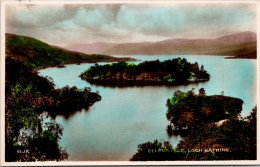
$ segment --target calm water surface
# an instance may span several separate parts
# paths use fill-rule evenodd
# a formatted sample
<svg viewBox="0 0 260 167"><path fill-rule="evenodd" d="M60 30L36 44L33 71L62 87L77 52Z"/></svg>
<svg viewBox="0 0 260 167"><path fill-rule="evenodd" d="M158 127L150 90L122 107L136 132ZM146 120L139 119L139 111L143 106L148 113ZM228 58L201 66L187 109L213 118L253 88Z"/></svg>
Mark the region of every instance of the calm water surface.
<svg viewBox="0 0 260 167"><path fill-rule="evenodd" d="M176 90L187 91L193 88L197 89L204 87L207 95L219 94L224 90L224 95L241 98L244 101L242 115L249 115L256 102L256 98L255 94L256 88L256 61L245 59L225 59L220 56L151 56L131 56L141 61L150 60L165 60L178 57L185 58L190 62L197 62L205 68L211 75L210 81L202 83L176 86L155 86L135 87L115 88L92 85L85 81L81 80L78 76L89 67L94 64L85 63L80 65L66 65L66 68L49 68L38 71L40 75L52 77L57 89L67 85L72 86L77 86L78 88L91 87L92 91L98 90L103 99L96 103L88 110L82 110L77 112L68 118L61 116L56 117L56 121L64 127L63 135L60 141L61 146L65 148L69 154L69 161L106 160L129 160L136 151L138 144L157 139L168 140L175 146L181 138L179 137L169 137L165 129L169 123L166 118L165 114L167 110L166 105L166 101Z"/></svg>

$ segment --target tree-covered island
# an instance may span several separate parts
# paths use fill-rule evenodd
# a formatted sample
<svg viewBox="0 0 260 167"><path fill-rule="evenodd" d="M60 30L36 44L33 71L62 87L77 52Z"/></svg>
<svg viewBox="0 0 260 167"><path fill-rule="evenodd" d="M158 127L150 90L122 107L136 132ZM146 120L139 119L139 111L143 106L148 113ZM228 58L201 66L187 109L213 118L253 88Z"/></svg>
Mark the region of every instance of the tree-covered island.
<svg viewBox="0 0 260 167"><path fill-rule="evenodd" d="M181 132L194 130L208 123L216 122L234 116L238 115L242 110L242 106L243 102L242 100L237 98L220 95L215 95L207 96L204 88L200 88L198 94L195 94L195 90L193 89L187 92L176 91L172 98L168 99L166 105L168 109L166 115L168 119L171 123L168 127L168 131L170 134L172 130L175 132Z"/></svg>
<svg viewBox="0 0 260 167"><path fill-rule="evenodd" d="M197 62L193 64L188 62L185 58L181 59L182 58L177 58L170 60L166 60L162 62L158 60L152 61L146 61L141 63L137 65L133 63L122 62L110 64L102 65L95 64L97 65L90 67L87 71L83 72L80 76L83 80L92 81L135 81L156 82L169 84L183 83L205 81L209 81L210 76L203 66L203 64L200 68Z"/></svg>
<svg viewBox="0 0 260 167"><path fill-rule="evenodd" d="M257 108L254 107L250 115L246 117L240 117L243 101L240 99L222 95L206 96L205 90L201 87L199 94L195 94L193 89L187 92L176 91L173 96L173 97L167 100L167 104L168 110L166 115L173 125L169 125L167 131L173 134L180 134L185 131L188 132L175 147L168 141L156 141L143 143L138 145L138 151L132 156L131 161L158 161L193 160L256 160L256 138Z"/></svg>

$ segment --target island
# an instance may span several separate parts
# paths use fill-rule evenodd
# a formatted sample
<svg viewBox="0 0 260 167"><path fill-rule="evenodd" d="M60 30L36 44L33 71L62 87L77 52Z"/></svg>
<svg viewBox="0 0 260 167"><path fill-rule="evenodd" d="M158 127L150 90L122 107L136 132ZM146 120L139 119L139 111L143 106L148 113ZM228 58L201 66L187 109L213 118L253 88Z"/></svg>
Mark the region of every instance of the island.
<svg viewBox="0 0 260 167"><path fill-rule="evenodd" d="M197 62L193 63L189 63L185 58L181 59L182 58L175 58L171 60L159 61L160 60L151 61L145 61L141 63L136 65L135 63L123 62L115 63L111 64L101 65L96 64L88 69L80 75L81 79L85 80L91 83L100 82L106 83L114 81L129 82L136 83L141 82L149 84L149 83L166 84L179 84L193 82L208 81L210 78L210 74L205 70L203 64L200 68Z"/></svg>
<svg viewBox="0 0 260 167"><path fill-rule="evenodd" d="M7 34L6 36L5 79L5 150L5 161L9 162L16 161L60 161L68 158L68 152L58 144L63 131L63 127L52 119L59 115L63 115L66 119L72 114L85 108L86 109L102 98L98 92L92 92L90 88L86 87L82 89L66 86L60 89L56 89L51 77L43 77L39 76L37 70L51 66L61 67L65 64L75 63L94 62L131 61L129 58L122 59L104 55L88 55L81 53L68 51L64 49L49 45L39 40L29 37Z"/></svg>
<svg viewBox="0 0 260 167"><path fill-rule="evenodd" d="M179 160L183 161L204 160L256 160L256 139L257 107L255 106L252 110L249 116L241 117L240 114L242 107L243 101L240 99L232 97L224 96L222 91L220 95L206 96L205 91L202 87L196 95L193 89L187 92L176 91L173 96L173 97L167 100L167 105L168 109L167 113L167 117L171 122L178 133L185 131L188 132L175 147L168 141L159 140L149 141L138 145L138 151L131 157L130 161L175 161Z"/></svg>
<svg viewBox="0 0 260 167"><path fill-rule="evenodd" d="M166 112L167 119L171 122L167 129L170 134L174 132L182 132L187 131L189 132L202 126L205 124L215 122L226 119L230 117L238 115L242 110L243 101L240 99L232 97L224 96L224 92L221 92L221 95L217 95L207 96L204 88L200 88L197 95L195 92L195 88L187 92L176 91L172 98L168 99L166 105L168 109L167 114Z"/></svg>

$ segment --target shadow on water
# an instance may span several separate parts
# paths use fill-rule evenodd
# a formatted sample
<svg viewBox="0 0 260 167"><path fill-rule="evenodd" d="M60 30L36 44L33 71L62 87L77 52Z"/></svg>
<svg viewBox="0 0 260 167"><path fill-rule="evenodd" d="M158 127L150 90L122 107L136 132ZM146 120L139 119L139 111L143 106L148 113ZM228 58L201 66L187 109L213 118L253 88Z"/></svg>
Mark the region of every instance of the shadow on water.
<svg viewBox="0 0 260 167"><path fill-rule="evenodd" d="M169 82L159 81L161 82L155 81L140 81L122 80L88 80L86 81L92 85L107 87L116 88L133 87L138 87L153 86L157 86L170 87L184 85L182 86L192 85L196 86L197 85L200 83L204 83L209 81L204 81L182 82Z"/></svg>
<svg viewBox="0 0 260 167"><path fill-rule="evenodd" d="M55 112L49 112L49 115L54 119L58 116L62 116L62 117L66 119L64 120L69 120L69 118L74 116L76 113L87 112L85 113L89 112L90 109L93 104L89 105L91 106L84 106L78 107L72 108L74 107L63 108L59 110L55 110ZM98 101L94 102L96 103L100 102Z"/></svg>
<svg viewBox="0 0 260 167"><path fill-rule="evenodd" d="M55 113L51 112L49 113L52 118L55 119L56 119L57 116L63 116L61 117L65 118L65 120L69 120L69 118L74 116L75 114L79 112L79 113L82 112L88 112L90 107L84 107L84 108L73 110L65 110L58 112Z"/></svg>

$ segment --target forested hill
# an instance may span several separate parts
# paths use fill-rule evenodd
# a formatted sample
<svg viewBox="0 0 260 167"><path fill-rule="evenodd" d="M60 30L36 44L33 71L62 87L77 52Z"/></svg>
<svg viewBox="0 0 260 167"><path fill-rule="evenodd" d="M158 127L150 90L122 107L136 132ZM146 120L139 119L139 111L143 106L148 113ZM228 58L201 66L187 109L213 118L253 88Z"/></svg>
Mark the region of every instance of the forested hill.
<svg viewBox="0 0 260 167"><path fill-rule="evenodd" d="M93 55L76 52L69 51L62 48L55 47L36 39L30 37L22 36L11 34L6 34L6 56L12 57L12 59L19 60L29 67L36 68L50 66L68 64L74 63L91 62L104 62L121 61L122 59L104 55L92 54ZM126 61L130 60L130 58L124 58L123 60Z"/></svg>

